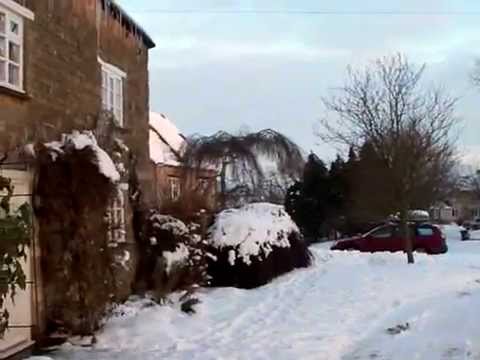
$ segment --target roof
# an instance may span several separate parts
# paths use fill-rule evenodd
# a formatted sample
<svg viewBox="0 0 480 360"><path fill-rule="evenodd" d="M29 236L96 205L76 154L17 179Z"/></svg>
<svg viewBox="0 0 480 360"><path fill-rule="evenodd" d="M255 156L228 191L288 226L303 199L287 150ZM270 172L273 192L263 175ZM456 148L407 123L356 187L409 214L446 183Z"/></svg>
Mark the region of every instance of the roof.
<svg viewBox="0 0 480 360"><path fill-rule="evenodd" d="M157 164L163 164L175 166L181 165L180 162L181 153L186 142L184 137L181 135L179 130L171 120L163 114L152 112L150 114L150 127L149 136L150 156L151 160Z"/></svg>
<svg viewBox="0 0 480 360"><path fill-rule="evenodd" d="M154 48L156 45L152 39L143 28L143 27L136 22L115 0L101 0L102 4L104 8L108 8L113 14L117 13L120 15L119 20L123 26L129 28L140 36L145 44L149 49Z"/></svg>

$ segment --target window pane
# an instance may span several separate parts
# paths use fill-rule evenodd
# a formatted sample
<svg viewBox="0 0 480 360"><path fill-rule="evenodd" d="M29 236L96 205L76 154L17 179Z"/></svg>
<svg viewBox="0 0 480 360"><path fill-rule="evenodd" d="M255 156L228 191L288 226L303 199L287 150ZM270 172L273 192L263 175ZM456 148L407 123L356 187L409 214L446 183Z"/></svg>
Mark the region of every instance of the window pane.
<svg viewBox="0 0 480 360"><path fill-rule="evenodd" d="M102 87L105 88L107 87L107 76L106 72L102 70Z"/></svg>
<svg viewBox="0 0 480 360"><path fill-rule="evenodd" d="M433 236L433 230L430 228L418 228L418 232L419 236Z"/></svg>
<svg viewBox="0 0 480 360"><path fill-rule="evenodd" d="M121 103L121 96L122 98L121 91L122 91L121 86L121 82L119 79L115 79L115 105L116 107L120 107Z"/></svg>
<svg viewBox="0 0 480 360"><path fill-rule="evenodd" d="M19 66L18 66L11 63L8 66L8 82L12 85L16 86L20 86L20 79Z"/></svg>
<svg viewBox="0 0 480 360"><path fill-rule="evenodd" d="M121 126L122 120L122 113L120 109L116 108L114 111L114 115L116 119L120 124Z"/></svg>
<svg viewBox="0 0 480 360"><path fill-rule="evenodd" d="M108 83L109 103L108 101L109 110L113 110L114 98L114 83L113 78L110 77Z"/></svg>
<svg viewBox="0 0 480 360"><path fill-rule="evenodd" d="M20 46L12 42L9 42L9 59L14 62L18 64L20 64Z"/></svg>
<svg viewBox="0 0 480 360"><path fill-rule="evenodd" d="M102 90L102 105L103 109L108 110L108 91L106 87L103 87Z"/></svg>
<svg viewBox="0 0 480 360"><path fill-rule="evenodd" d="M0 82L5 82L6 80L6 62L1 60L0 61Z"/></svg>
<svg viewBox="0 0 480 360"><path fill-rule="evenodd" d="M14 21L10 21L10 32L16 35L19 35L19 29L20 27L18 23Z"/></svg>
<svg viewBox="0 0 480 360"><path fill-rule="evenodd" d="M5 34L6 22L6 15L4 13L0 12L0 34Z"/></svg>
<svg viewBox="0 0 480 360"><path fill-rule="evenodd" d="M384 227L379 229L378 229L373 232L372 233L371 235L375 238L387 238L391 237L392 233L392 231L391 227Z"/></svg>
<svg viewBox="0 0 480 360"><path fill-rule="evenodd" d="M0 57L5 58L6 58L6 38L4 37L0 37Z"/></svg>

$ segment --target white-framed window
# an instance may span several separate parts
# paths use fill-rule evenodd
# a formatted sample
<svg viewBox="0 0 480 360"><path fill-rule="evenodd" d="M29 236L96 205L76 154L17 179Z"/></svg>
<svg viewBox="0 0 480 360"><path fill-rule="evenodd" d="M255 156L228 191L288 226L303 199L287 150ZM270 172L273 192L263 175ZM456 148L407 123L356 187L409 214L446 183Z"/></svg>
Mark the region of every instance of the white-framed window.
<svg viewBox="0 0 480 360"><path fill-rule="evenodd" d="M168 181L169 183L170 199L174 201L179 199L179 198L181 194L181 183L179 178L177 177L169 177Z"/></svg>
<svg viewBox="0 0 480 360"><path fill-rule="evenodd" d="M23 92L23 67L24 31L24 25L23 18L6 7L2 5L2 1L0 1L0 85L15 90Z"/></svg>
<svg viewBox="0 0 480 360"><path fill-rule="evenodd" d="M127 74L120 69L99 59L99 63L101 64L102 82L102 107L104 110L108 110L112 112L121 127L124 125L124 80Z"/></svg>
<svg viewBox="0 0 480 360"><path fill-rule="evenodd" d="M122 243L126 242L126 238L125 205L125 195L123 191L118 190L117 194L112 200L108 209L107 213L108 225L109 229L108 236L109 243L113 244Z"/></svg>

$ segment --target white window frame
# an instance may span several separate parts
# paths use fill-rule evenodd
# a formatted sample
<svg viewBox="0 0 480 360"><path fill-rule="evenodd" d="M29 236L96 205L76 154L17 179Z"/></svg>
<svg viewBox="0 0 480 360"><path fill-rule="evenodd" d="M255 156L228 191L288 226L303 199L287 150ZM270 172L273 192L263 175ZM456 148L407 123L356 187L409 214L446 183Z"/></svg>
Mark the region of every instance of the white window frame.
<svg viewBox="0 0 480 360"><path fill-rule="evenodd" d="M101 97L102 95L102 108L112 112L120 127L124 127L124 86L127 75L124 71L115 66L104 61L100 58L97 59L101 66L102 88Z"/></svg>
<svg viewBox="0 0 480 360"><path fill-rule="evenodd" d="M125 193L119 189L115 197L111 201L107 212L108 226L109 226L108 237L109 243L113 245L113 244L124 243L126 242L126 214L125 207L126 203L125 198Z"/></svg>
<svg viewBox="0 0 480 360"><path fill-rule="evenodd" d="M181 195L181 185L180 178L171 176L173 177L168 177L170 200L175 201L179 199Z"/></svg>
<svg viewBox="0 0 480 360"><path fill-rule="evenodd" d="M5 78L0 80L0 86L19 92L24 93L24 23L24 19L34 20L34 13L28 9L11 0L0 0L0 12L5 18L5 22L3 30L0 27L0 39L3 43L4 49L4 54L0 56L0 66L4 66L2 72L5 74ZM10 58L10 43L19 47L19 55L18 62ZM18 84L13 84L9 81L11 67L14 67L18 69ZM10 26L12 22L16 23L18 27L17 34L10 30Z"/></svg>

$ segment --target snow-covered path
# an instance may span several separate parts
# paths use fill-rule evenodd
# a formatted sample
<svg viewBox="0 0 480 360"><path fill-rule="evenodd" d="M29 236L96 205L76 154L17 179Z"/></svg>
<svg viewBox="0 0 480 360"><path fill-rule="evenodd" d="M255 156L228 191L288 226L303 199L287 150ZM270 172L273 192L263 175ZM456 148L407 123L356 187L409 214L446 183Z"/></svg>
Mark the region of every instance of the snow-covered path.
<svg viewBox="0 0 480 360"><path fill-rule="evenodd" d="M66 347L52 356L57 359L143 359L318 359L323 360L346 359L420 359L424 360L457 359L480 359L480 246L480 242L459 242L458 229L449 227L449 251L446 255L432 256L417 253L415 266L407 266L405 255L388 253L364 254L353 252L330 252L326 244L312 248L317 261L312 268L293 272L264 287L253 290L223 289L205 290L200 296L202 302L195 316L187 316L172 306L148 306L146 301L131 302L122 307L123 315L112 318L98 338L98 342L94 350ZM408 323L409 329L397 335L388 334L386 329Z"/></svg>

